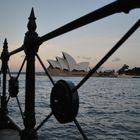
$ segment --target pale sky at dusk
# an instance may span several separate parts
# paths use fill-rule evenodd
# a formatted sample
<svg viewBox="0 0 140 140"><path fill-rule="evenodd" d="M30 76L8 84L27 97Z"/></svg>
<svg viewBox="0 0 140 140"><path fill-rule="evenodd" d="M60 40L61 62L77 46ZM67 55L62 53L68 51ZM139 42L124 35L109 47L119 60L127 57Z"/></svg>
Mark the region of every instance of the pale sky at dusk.
<svg viewBox="0 0 140 140"><path fill-rule="evenodd" d="M37 28L36 32L41 36L54 30L59 27L95 10L114 1L112 0L22 0L24 1L16 0L0 0L0 45L1 43L0 51L2 50L3 42L6 37L8 41L9 51L11 51L19 47L23 44L24 36L27 31L27 27L28 19L32 6L34 10L36 18ZM83 27L62 35L61 36L46 42L41 45L38 53L42 59L46 66L48 66L47 59L55 59L55 56L59 56L62 57L62 51L67 52L75 58L77 62L85 61L89 61L91 67L95 66L98 61L107 53L140 17L140 9L136 9L129 12L129 14L119 13L87 25ZM140 56L140 29L138 29L121 47L107 62L103 65L104 69L116 69L120 68L124 64L128 64L131 68L136 66L140 68L140 62L139 64ZM23 52L11 57L9 61L10 67L13 71L18 71L24 56L24 52ZM37 70L42 70L39 65L37 62Z"/></svg>

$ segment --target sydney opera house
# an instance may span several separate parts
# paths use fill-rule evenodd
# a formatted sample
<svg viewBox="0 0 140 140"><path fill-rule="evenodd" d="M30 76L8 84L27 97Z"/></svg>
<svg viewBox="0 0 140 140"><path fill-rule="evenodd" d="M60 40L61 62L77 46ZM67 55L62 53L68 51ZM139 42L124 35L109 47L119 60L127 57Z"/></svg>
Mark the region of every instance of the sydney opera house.
<svg viewBox="0 0 140 140"><path fill-rule="evenodd" d="M49 64L49 65L48 69L50 73L54 75L71 74L75 75L78 74L84 74L88 72L89 68L89 62L83 62L77 63L75 59L72 56L65 52L62 52L62 57L56 57L56 60L49 59L47 60Z"/></svg>

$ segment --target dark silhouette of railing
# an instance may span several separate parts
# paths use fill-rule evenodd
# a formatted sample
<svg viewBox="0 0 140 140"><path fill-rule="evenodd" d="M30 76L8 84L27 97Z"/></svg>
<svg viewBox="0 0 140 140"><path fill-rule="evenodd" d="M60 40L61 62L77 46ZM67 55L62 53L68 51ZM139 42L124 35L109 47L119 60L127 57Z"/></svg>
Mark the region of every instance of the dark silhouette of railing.
<svg viewBox="0 0 140 140"><path fill-rule="evenodd" d="M97 64L76 86L71 82L60 80L55 83L53 79L47 70L41 59L38 54L38 50L40 46L43 42L47 41L63 34L93 22L116 13L124 12L125 13L129 13L129 11L136 8L140 8L140 0L118 0L114 2L99 9L69 23L43 36L39 37L36 31L37 26L36 25L34 12L33 8L32 8L27 27L28 27L28 31L26 32L23 45L15 50L8 52L8 46L7 39L5 39L1 56L2 63L1 72L3 76L2 85L1 103L0 114L0 126L2 129L10 126L11 127L17 129L20 133L22 140L33 140L37 138L37 131L53 114L59 122L62 123L74 122L80 132L85 140L88 139L81 127L76 118L78 112L79 104L78 90L101 65L121 46L136 30L140 25L140 20L137 21L132 27L116 44ZM38 59L46 74L49 78L53 86L50 99L52 112L45 118L40 125L36 126L35 109L35 56ZM18 127L18 125L13 122L8 115L7 103L11 97L15 97L17 101L23 121L24 125L24 130ZM16 54L22 51L26 52L25 53L25 57L18 73L16 77L12 77L8 66L8 62L10 57L15 54ZM18 83L18 79L22 69L25 63L26 60L26 70L25 93L25 109L24 114L21 108L18 98L18 89L19 91ZM7 89L6 85L7 80L6 76L8 73L10 77L9 84L9 97L7 97L6 89Z"/></svg>

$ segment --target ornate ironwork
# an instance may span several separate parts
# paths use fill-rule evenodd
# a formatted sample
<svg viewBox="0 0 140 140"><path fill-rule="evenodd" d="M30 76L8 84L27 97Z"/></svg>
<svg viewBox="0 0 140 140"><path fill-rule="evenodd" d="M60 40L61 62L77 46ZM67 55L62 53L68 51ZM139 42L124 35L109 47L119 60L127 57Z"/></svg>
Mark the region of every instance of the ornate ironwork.
<svg viewBox="0 0 140 140"><path fill-rule="evenodd" d="M61 80L55 83L53 79L45 67L41 59L38 54L38 50L40 46L43 42L47 41L63 34L93 22L101 19L116 13L124 12L125 13L129 13L129 11L136 8L140 8L140 0L118 0L114 2L103 7L69 23L41 37L40 38L36 32L37 27L35 22L36 18L32 7L31 13L29 17L29 21L27 25L28 30L25 35L24 42L22 46L8 53L8 46L7 39L4 40L3 50L1 54L2 66L1 71L3 76L2 87L1 101L0 116L0 128L4 128L9 126L9 124L13 124L20 133L21 135L21 140L33 140L37 139L37 132L44 123L53 115L55 116L57 120L61 123L67 123L73 121L77 127L79 131L83 137L83 139L87 140L88 139L86 135L83 131L81 127L76 118L78 112L79 104L78 92L77 91L88 79L116 50L133 34L140 25L140 19L132 27L116 44L82 80L76 86L71 82ZM53 87L51 95L51 107L52 111L36 128L35 105L35 56L38 59L46 74L49 78L54 87ZM8 114L7 104L11 97L16 97L17 101L23 121L25 127L23 131L9 118ZM13 55L18 53L24 51L26 56L24 60L18 73L17 77L13 78L10 73L8 65L9 58ZM25 94L25 110L23 114L17 95L18 95L18 78L25 63L26 60L26 71ZM6 78L7 72L10 76L9 87L9 97L7 100L6 85L7 80Z"/></svg>

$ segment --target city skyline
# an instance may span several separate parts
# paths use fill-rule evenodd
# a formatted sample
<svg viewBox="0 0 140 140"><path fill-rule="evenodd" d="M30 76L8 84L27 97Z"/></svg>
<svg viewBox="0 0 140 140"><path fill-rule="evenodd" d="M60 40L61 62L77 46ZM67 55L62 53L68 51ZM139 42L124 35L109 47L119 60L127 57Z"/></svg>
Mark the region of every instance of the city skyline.
<svg viewBox="0 0 140 140"><path fill-rule="evenodd" d="M60 0L62 1L52 1L50 0L46 1L42 0L42 1L33 0L27 1L27 0L20 2L16 0L11 1L5 0L1 0L0 5L1 12L0 13L1 22L0 27L0 40L1 44L0 51L2 51L3 42L6 37L8 41L9 51L11 51L21 46L24 40L24 36L27 31L27 27L28 19L32 6L34 9L36 18L37 28L36 32L41 36L54 30L63 25L70 22L103 6L108 4L114 0L109 0L101 1L97 0L91 1L84 1L78 0L75 2L74 0L68 1ZM135 10L131 10L129 14L119 13L95 22L78 29L46 42L41 45L38 53L42 59L46 66L48 66L47 59L53 59L57 56L60 56L61 51L67 52L75 58L77 62L84 61L88 61L93 68L98 62L117 42L129 29L139 18L139 10L137 9ZM139 62L140 56L138 51L139 49L139 38L140 34L139 29L121 46L121 48L102 66L106 69L119 69L123 64L127 64L131 67L140 66ZM23 60L24 52L22 52L10 58L9 62L10 68L14 71L19 68ZM37 72L43 70L37 61Z"/></svg>

